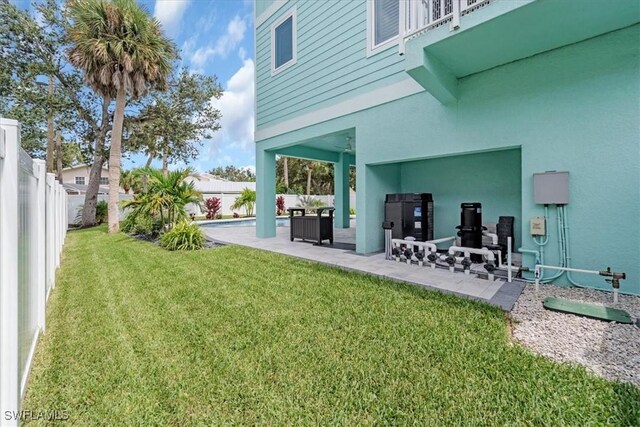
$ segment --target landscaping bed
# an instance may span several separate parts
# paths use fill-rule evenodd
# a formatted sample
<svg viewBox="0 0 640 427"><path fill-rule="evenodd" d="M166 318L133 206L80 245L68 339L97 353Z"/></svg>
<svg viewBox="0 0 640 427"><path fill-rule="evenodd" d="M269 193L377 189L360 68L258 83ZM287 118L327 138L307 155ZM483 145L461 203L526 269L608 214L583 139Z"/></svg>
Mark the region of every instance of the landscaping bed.
<svg viewBox="0 0 640 427"><path fill-rule="evenodd" d="M534 285L528 285L518 300L511 314L514 320L514 336L516 340L535 351L557 361L581 364L591 371L607 378L628 382L640 387L640 328L634 324L623 324L598 320L561 312L546 310L541 302L548 297L556 297L626 310L634 319L640 319L640 296L620 295L618 304L612 302L612 293L590 289L560 287L552 285L540 285L540 289L536 294Z"/></svg>
<svg viewBox="0 0 640 427"><path fill-rule="evenodd" d="M69 232L57 285L50 298L47 331L38 345L30 382L23 406L25 410L66 410L74 425L162 425L279 424L554 425L637 425L640 418L640 390L629 384L609 381L591 374L585 368L555 363L512 342L504 312L484 304L258 250L229 246L213 251L171 252L121 234L109 235L101 228Z"/></svg>

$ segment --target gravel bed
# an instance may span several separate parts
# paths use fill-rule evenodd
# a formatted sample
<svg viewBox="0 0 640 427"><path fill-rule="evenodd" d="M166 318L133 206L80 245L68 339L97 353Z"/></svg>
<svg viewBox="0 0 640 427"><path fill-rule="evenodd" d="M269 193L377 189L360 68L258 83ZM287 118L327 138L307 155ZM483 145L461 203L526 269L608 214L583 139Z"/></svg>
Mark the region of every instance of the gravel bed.
<svg viewBox="0 0 640 427"><path fill-rule="evenodd" d="M619 303L614 304L612 293L589 289L575 288L565 288L552 285L540 285L540 291L536 294L534 285L527 285L516 303L511 315L514 321L513 334L515 340L536 352L559 362L577 363L585 366L590 371L609 379L624 381L640 387L640 327L636 326L603 321L543 309L542 302L545 298L551 296L622 309L630 313L636 323L640 317L640 296L619 295Z"/></svg>

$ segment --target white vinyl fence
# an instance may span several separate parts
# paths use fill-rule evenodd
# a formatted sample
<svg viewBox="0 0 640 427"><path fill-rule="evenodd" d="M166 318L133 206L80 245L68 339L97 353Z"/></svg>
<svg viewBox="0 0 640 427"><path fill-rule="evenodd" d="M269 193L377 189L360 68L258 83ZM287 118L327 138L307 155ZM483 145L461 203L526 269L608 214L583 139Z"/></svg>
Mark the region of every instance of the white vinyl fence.
<svg viewBox="0 0 640 427"><path fill-rule="evenodd" d="M67 229L66 193L53 174L47 174L44 160L32 160L20 147L20 124L15 120L0 119L0 425L17 426L21 399L25 391L32 358L39 335L45 331L45 307L50 292L55 285L55 272L60 263L60 256Z"/></svg>
<svg viewBox="0 0 640 427"><path fill-rule="evenodd" d="M79 215L81 215L81 208L82 210L84 205L85 199L85 194L79 195L67 195L67 217L70 225L77 225L80 221ZM133 195L129 194L120 194L119 199L121 203L124 200L128 200L133 198ZM99 194L97 197L98 202L101 201L108 201L108 194ZM125 212L123 209L119 209L119 219L123 220L125 216Z"/></svg>
<svg viewBox="0 0 640 427"><path fill-rule="evenodd" d="M219 194L204 193L203 198L206 202L207 198L216 197L221 199L222 208L220 213L223 215L230 215L234 212L244 215L244 211L242 209L236 210L231 209L231 208L239 194ZM302 196L287 194L283 194L285 201L285 208L297 207L300 202L300 197L311 197L318 200L321 200L325 206L334 206L334 195L320 195ZM206 209L199 210L195 205L188 205L187 208L188 212L193 213L197 215L201 215L205 213ZM350 195L350 207L355 209L356 203L355 201L356 193L352 192ZM274 211L276 207L274 198ZM276 197L280 196L279 193Z"/></svg>

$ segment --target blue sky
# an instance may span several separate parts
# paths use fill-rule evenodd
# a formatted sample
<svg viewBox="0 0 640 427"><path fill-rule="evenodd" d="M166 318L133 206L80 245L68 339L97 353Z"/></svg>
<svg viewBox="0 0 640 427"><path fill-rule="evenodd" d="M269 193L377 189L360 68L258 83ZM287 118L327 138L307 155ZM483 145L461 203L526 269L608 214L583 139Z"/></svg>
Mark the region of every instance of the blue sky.
<svg viewBox="0 0 640 427"><path fill-rule="evenodd" d="M199 73L217 76L225 95L219 100L213 100L215 106L222 111L221 129L212 139L203 141L198 158L189 165L202 172L217 166L231 165L254 168L255 156L253 140L254 122L254 95L253 0L138 0L144 7L161 22L166 34L173 39L180 50L182 66ZM134 155L127 159L123 159L123 167L128 168L143 165L146 159L141 155ZM13 1L27 8L29 1ZM170 165L179 168L185 165Z"/></svg>
<svg viewBox="0 0 640 427"><path fill-rule="evenodd" d="M162 23L166 33L176 42L181 51L182 65L195 72L217 76L224 90L224 96L214 104L222 111L222 129L210 140L204 141L198 159L191 164L202 172L216 166L234 165L240 167L255 167L255 156L253 139L254 119L254 105L253 4L253 0L149 0L140 2ZM139 163L142 159L132 158Z"/></svg>

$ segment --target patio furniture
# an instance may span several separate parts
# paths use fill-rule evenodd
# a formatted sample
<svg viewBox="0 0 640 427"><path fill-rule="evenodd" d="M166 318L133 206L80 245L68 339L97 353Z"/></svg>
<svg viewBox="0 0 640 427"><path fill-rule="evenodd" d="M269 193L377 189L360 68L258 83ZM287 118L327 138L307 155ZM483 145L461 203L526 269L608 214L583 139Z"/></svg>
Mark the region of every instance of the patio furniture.
<svg viewBox="0 0 640 427"><path fill-rule="evenodd" d="M313 241L315 245L322 245L323 240L329 240L330 244L333 244L333 215L335 208L330 207L317 208L316 213L307 215L305 208L289 208L290 228L290 240L292 241L296 238L309 241ZM327 212L329 215L323 215L323 212Z"/></svg>

